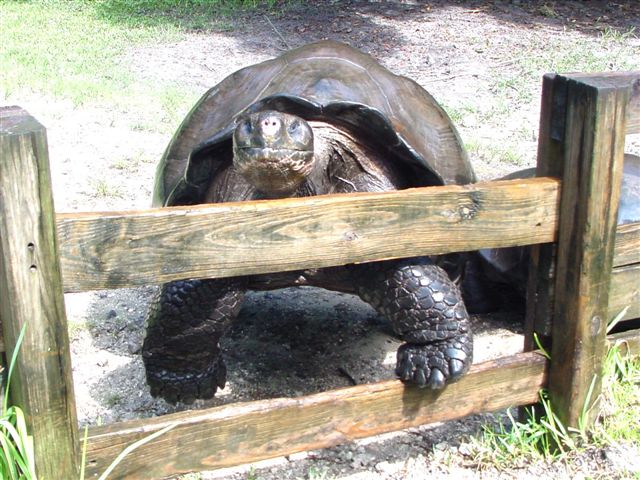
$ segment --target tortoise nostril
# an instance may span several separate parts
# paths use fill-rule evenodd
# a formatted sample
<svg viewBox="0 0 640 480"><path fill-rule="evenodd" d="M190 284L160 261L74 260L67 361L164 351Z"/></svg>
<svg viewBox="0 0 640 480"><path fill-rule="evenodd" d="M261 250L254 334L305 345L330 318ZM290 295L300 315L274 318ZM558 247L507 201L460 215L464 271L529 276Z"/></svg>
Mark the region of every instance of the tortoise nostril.
<svg viewBox="0 0 640 480"><path fill-rule="evenodd" d="M261 123L262 125L262 130L265 135L271 136L275 135L279 132L281 125L281 121L277 118L272 116L263 119Z"/></svg>

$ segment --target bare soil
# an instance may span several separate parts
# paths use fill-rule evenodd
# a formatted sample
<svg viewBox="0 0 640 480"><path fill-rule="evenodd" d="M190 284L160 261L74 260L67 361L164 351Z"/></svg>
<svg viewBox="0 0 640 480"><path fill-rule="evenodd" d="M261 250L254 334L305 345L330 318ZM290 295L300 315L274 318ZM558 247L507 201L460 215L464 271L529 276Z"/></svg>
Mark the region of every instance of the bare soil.
<svg viewBox="0 0 640 480"><path fill-rule="evenodd" d="M203 30L190 33L180 42L123 51L121 61L140 79L158 79L203 92L239 68L280 54L284 50L325 38L344 41L373 55L392 71L415 79L452 112L463 139L474 138L474 144L501 146L508 139L515 145L517 160L492 155L490 147L469 148L479 179L495 178L519 168L535 165L540 81L504 86L501 77L518 78L527 60L545 54L545 48L578 41L598 46L604 29L640 32L640 4L634 1L519 2L515 1L471 1L389 2L327 1L292 7L281 15L268 12L234 16L230 31ZM250 294L240 318L222 345L229 370L228 386L212 400L196 402L195 409L240 400L301 395L346 385L392 378L395 350L400 343L371 308L351 296L308 288ZM550 478L583 476L618 478L633 474L624 451L593 451L573 465L539 463L504 471L475 464L469 455L468 436L477 433L482 423L498 421L501 416L477 415L463 420L391 434L344 446L260 463L250 475L248 466L201 474L201 478L261 478L266 480L305 478L378 479L461 478ZM55 203L58 211L110 210L149 207L155 166L175 129L140 129L136 112L100 107L75 107L67 101L22 94L9 100L26 108L48 128ZM66 295L80 424L95 424L156 415L192 407L170 405L149 395L140 355L148 299L155 287ZM515 302L506 311L473 319L477 334L475 362L522 350L521 314ZM640 42L632 34L625 41L640 53ZM627 148L638 153L640 141L630 137ZM613 57L609 68L617 68Z"/></svg>

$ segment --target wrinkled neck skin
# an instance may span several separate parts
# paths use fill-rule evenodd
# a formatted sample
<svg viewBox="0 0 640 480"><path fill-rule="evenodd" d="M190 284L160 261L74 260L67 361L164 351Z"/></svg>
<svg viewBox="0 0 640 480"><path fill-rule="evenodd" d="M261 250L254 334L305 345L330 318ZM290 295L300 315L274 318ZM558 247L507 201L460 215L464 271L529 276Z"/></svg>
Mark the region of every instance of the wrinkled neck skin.
<svg viewBox="0 0 640 480"><path fill-rule="evenodd" d="M389 168L389 159L385 159L374 149L359 142L346 132L326 123L311 121L314 134L314 165L308 177L294 192L287 194L271 194L259 191L237 172L232 165L216 176L205 196L205 202L209 203L250 200L301 197L338 193L386 191L408 187L408 181L401 172Z"/></svg>

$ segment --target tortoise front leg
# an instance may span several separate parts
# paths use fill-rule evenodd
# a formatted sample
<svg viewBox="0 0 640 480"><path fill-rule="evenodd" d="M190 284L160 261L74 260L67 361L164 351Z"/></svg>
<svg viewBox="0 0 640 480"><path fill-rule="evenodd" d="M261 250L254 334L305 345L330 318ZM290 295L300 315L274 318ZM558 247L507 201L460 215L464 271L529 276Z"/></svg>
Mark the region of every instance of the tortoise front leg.
<svg viewBox="0 0 640 480"><path fill-rule="evenodd" d="M398 350L397 357L396 374L404 381L435 389L443 388L446 383L459 379L469 368L472 362L473 343L469 317L457 286L451 281L445 271L426 258L356 265L352 269L357 294L391 321L395 331L405 343Z"/></svg>
<svg viewBox="0 0 640 480"><path fill-rule="evenodd" d="M220 354L219 339L238 314L244 294L244 279L228 279L177 281L164 284L151 305L147 318L147 330L142 350L147 379L153 396L160 396L173 405L178 401L191 403L197 398L207 399L213 397L218 387L223 389L226 379L226 368Z"/></svg>

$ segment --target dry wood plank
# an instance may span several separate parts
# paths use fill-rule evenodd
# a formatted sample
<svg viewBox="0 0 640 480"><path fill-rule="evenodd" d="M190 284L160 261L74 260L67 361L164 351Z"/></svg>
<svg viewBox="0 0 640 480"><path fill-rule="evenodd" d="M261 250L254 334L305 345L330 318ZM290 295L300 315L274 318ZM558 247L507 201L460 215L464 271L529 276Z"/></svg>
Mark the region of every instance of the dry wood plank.
<svg viewBox="0 0 640 480"><path fill-rule="evenodd" d="M335 390L299 398L285 398L236 404L199 411L183 412L145 420L137 420L90 429L87 453L88 476L99 473L126 446L170 424L176 424L175 428L130 454L114 473L114 478L132 479L155 478L196 470L215 469L338 444L373 435L433 422L459 418L472 413L490 411L535 401L545 382L546 361L539 353L529 352L499 359L474 366L464 378L439 392L407 387L395 380Z"/></svg>
<svg viewBox="0 0 640 480"><path fill-rule="evenodd" d="M333 266L349 263L471 250L483 247L499 247L553 241L555 237L558 191L558 180L539 178L460 186L434 187L393 192L340 195L182 207L123 213L60 214L57 219L65 292L124 287L179 279L232 276Z"/></svg>
<svg viewBox="0 0 640 480"><path fill-rule="evenodd" d="M610 321L625 308L629 307L626 313L621 320L640 318L640 263L637 264L614 268L612 272L609 296L608 317Z"/></svg>
<svg viewBox="0 0 640 480"><path fill-rule="evenodd" d="M607 342L610 349L613 346L618 346L622 354L627 354L632 356L636 356L640 355L640 330L635 329L610 335L607 338Z"/></svg>
<svg viewBox="0 0 640 480"><path fill-rule="evenodd" d="M640 263L640 222L634 223L618 226L616 236L616 242L614 252L614 258L613 263L615 267L636 263Z"/></svg>
<svg viewBox="0 0 640 480"><path fill-rule="evenodd" d="M0 109L0 233L0 313L7 353L10 358L22 326L26 325L25 335L16 362L10 392L12 403L21 406L25 412L28 426L34 440L35 458L38 477L43 479L66 478L77 478L78 443L77 428L65 310L55 233L55 220L49 171L46 132L43 126L17 106Z"/></svg>
<svg viewBox="0 0 640 480"><path fill-rule="evenodd" d="M608 313L608 301L616 228L616 206L619 200L623 160L625 111L629 96L629 88L603 86L599 79L593 81L587 77L579 81L570 78L567 82L563 155L564 161L553 309L551 364L549 379L550 397L560 419L566 425L575 427L588 399L589 388L594 387L590 402L594 403L599 396L601 367L605 348L605 336ZM592 405L587 405L593 417L598 411Z"/></svg>

